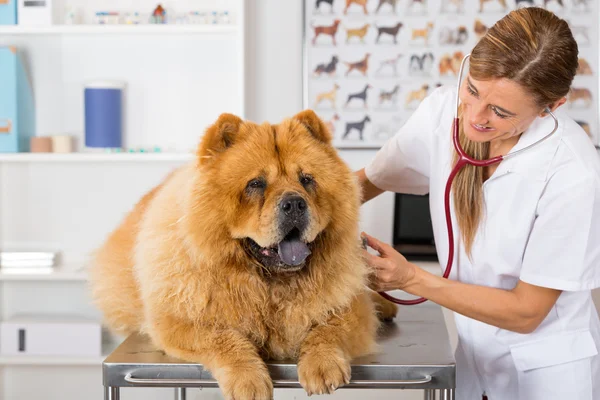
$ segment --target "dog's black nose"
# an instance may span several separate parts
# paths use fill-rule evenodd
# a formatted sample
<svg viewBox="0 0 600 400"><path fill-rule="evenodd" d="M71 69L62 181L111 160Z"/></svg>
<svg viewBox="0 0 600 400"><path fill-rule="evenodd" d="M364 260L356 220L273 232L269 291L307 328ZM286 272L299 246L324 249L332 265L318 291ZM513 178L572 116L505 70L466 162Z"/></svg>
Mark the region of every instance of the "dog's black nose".
<svg viewBox="0 0 600 400"><path fill-rule="evenodd" d="M291 217L299 217L305 214L307 206L306 202L301 196L297 195L287 195L280 201L280 208L286 216Z"/></svg>
<svg viewBox="0 0 600 400"><path fill-rule="evenodd" d="M291 230L295 228L302 234L309 224L309 213L308 206L304 198L296 193L287 193L281 199L279 205L279 229L285 237Z"/></svg>

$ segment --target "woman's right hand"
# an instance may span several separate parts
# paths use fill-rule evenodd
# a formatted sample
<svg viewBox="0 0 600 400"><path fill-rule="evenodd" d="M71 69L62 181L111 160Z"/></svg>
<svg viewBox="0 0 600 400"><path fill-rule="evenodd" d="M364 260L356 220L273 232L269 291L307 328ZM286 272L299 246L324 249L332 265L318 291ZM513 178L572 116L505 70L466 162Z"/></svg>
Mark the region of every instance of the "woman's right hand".
<svg viewBox="0 0 600 400"><path fill-rule="evenodd" d="M374 255L365 250L364 251L367 262L372 271L372 276L369 286L376 291L381 292L399 289L403 289L413 281L416 275L416 266L407 261L405 257L388 244L384 243L373 237L363 232L360 236L366 240L366 244L370 247L379 252L379 256Z"/></svg>

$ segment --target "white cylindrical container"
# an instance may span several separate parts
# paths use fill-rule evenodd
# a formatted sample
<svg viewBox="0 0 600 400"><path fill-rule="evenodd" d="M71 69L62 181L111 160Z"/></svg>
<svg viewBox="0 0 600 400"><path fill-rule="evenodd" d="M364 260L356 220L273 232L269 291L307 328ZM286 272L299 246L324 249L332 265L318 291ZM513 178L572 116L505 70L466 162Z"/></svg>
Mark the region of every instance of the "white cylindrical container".
<svg viewBox="0 0 600 400"><path fill-rule="evenodd" d="M53 135L52 138L52 149L54 153L69 153L73 151L72 137L68 135Z"/></svg>

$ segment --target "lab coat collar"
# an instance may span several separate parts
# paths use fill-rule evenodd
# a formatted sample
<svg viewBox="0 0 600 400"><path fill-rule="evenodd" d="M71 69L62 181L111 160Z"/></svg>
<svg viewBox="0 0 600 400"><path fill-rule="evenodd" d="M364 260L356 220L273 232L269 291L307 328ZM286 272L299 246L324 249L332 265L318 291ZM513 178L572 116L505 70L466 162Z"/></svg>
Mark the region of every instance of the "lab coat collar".
<svg viewBox="0 0 600 400"><path fill-rule="evenodd" d="M555 114L559 122L559 126L556 132L546 140L515 156L502 161L492 176L486 183L492 180L508 173L516 173L533 180L542 182L547 181L552 160L557 149L564 127L564 121L561 111L557 110ZM530 126L520 137L518 142L509 152L509 154L513 153L530 145L541 139L548 134L554 129L554 120L550 115L536 118Z"/></svg>

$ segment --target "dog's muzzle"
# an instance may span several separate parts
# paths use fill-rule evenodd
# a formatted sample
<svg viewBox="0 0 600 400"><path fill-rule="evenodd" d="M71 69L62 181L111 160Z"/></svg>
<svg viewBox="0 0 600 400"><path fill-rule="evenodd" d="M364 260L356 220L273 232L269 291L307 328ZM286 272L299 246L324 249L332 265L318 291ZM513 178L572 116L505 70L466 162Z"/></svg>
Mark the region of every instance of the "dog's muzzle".
<svg viewBox="0 0 600 400"><path fill-rule="evenodd" d="M278 245L278 253L283 263L293 266L302 264L311 252L306 243L301 240L302 236L308 225L309 216L307 203L302 196L295 194L287 194L281 200L279 204L279 229L284 238Z"/></svg>

